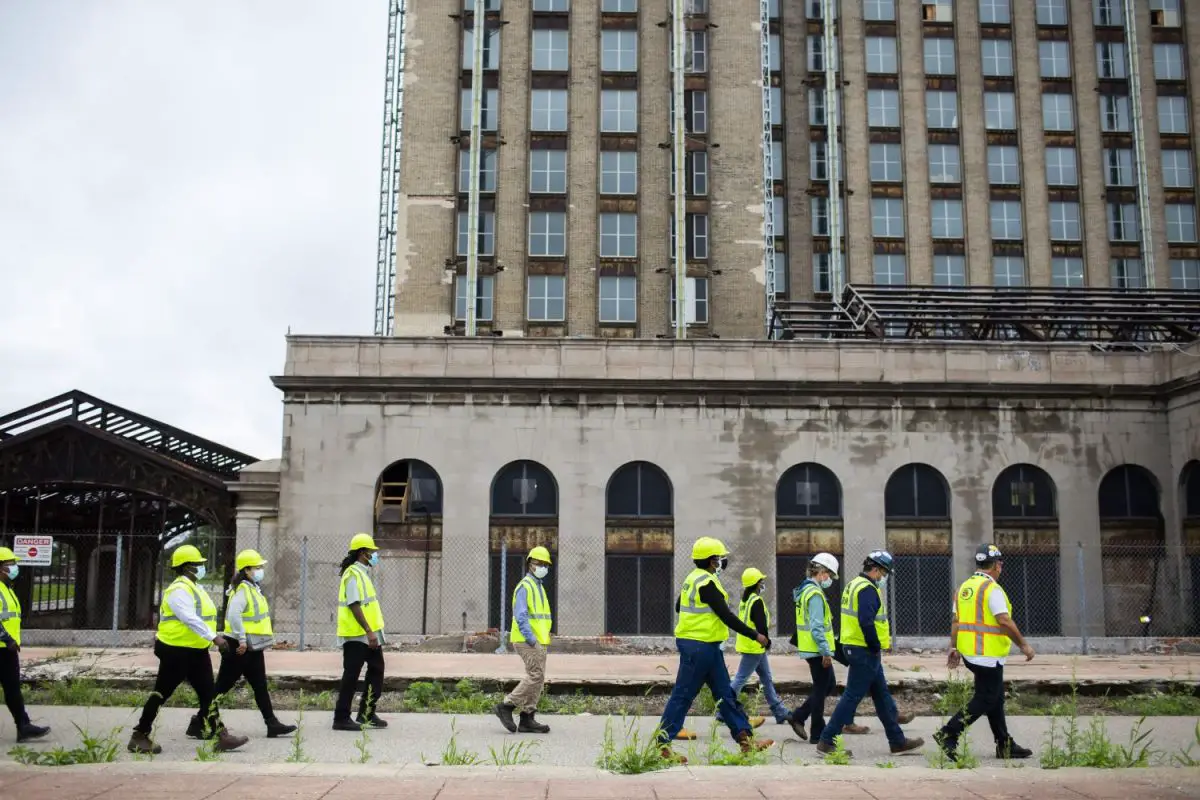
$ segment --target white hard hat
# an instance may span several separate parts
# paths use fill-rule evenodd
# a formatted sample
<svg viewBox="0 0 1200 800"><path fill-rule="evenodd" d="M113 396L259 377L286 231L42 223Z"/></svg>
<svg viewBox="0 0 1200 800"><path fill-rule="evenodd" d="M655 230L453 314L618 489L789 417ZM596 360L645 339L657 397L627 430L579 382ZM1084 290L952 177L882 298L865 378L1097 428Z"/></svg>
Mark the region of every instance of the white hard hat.
<svg viewBox="0 0 1200 800"><path fill-rule="evenodd" d="M829 570L835 578L839 573L839 563L836 557L828 553L823 552L816 555L811 559L811 563L819 565Z"/></svg>

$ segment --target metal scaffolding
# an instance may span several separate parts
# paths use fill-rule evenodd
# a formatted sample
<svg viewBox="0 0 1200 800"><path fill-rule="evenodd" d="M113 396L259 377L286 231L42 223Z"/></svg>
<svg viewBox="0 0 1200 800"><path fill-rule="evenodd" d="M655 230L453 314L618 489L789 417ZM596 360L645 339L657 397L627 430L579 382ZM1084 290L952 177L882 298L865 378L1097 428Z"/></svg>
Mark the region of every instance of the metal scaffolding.
<svg viewBox="0 0 1200 800"><path fill-rule="evenodd" d="M771 0L760 0L760 58L762 115L761 128L763 213L763 257L765 284L765 331L767 338L775 338L776 329L774 311L777 292L777 283L775 247L776 229L774 194L773 120L774 116L771 68Z"/></svg>
<svg viewBox="0 0 1200 800"><path fill-rule="evenodd" d="M391 336L394 330L396 262L396 232L400 184L401 152L403 141L403 101L405 60L406 0L390 0L389 9L385 74L385 92L383 122L377 256L377 269L374 330L376 336Z"/></svg>

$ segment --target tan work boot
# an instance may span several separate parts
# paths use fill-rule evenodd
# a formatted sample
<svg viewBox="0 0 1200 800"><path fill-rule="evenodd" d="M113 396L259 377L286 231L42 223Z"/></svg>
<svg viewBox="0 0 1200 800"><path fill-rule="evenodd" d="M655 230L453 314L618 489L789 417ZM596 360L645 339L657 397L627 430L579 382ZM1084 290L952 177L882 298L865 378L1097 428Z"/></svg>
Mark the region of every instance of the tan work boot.
<svg viewBox="0 0 1200 800"><path fill-rule="evenodd" d="M746 733L737 740L742 752L747 753L765 750L773 746L774 741L770 739L755 739L752 734Z"/></svg>
<svg viewBox="0 0 1200 800"><path fill-rule="evenodd" d="M674 740L683 741L692 741L698 739L697 734L686 729L687 728L683 728L674 736Z"/></svg>
<svg viewBox="0 0 1200 800"><path fill-rule="evenodd" d="M843 727L843 734L858 735L864 735L870 733L871 729L867 726L855 724L850 724Z"/></svg>
<svg viewBox="0 0 1200 800"><path fill-rule="evenodd" d="M234 750L244 745L249 741L248 737L235 735L230 732L226 729L222 728L217 734L215 749L219 752L226 752Z"/></svg>
<svg viewBox="0 0 1200 800"><path fill-rule="evenodd" d="M901 725L906 725L912 722L915 718L915 713L911 712L899 712L897 718L897 723Z"/></svg>
<svg viewBox="0 0 1200 800"><path fill-rule="evenodd" d="M765 722L765 718L760 716L756 716L754 717L750 717L748 721L752 727L752 728L756 729L762 726Z"/></svg>
<svg viewBox="0 0 1200 800"><path fill-rule="evenodd" d="M663 746L660 751L660 756L665 760L681 765L685 765L688 763L688 759L684 756L676 753L668 746Z"/></svg>

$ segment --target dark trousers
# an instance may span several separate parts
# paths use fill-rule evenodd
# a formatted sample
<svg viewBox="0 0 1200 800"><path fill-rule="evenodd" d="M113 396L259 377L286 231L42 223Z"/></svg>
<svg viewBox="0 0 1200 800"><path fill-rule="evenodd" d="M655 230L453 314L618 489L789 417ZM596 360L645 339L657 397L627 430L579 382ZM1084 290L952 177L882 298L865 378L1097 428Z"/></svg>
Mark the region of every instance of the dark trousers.
<svg viewBox="0 0 1200 800"><path fill-rule="evenodd" d="M964 664L974 677L974 692L964 712L958 712L948 721L944 729L950 737L957 738L971 725L981 717L986 716L997 745L1007 744L1009 738L1004 707L1005 693L1003 674L1003 664L992 667L979 666L964 660Z"/></svg>
<svg viewBox="0 0 1200 800"><path fill-rule="evenodd" d="M16 650L9 646L0 649L0 687L3 691L5 703L13 718L15 725L19 728L30 723L30 719L28 715L24 704L20 679L20 671L19 656Z"/></svg>
<svg viewBox="0 0 1200 800"><path fill-rule="evenodd" d="M844 649L849 668L845 690L820 738L820 742L832 745L834 738L841 734L844 726L850 723L861 701L869 694L872 698L878 717L884 728L889 744L898 745L905 743L905 736L897 720L898 714L897 708L888 688L880 653L871 654L866 648L847 645Z"/></svg>
<svg viewBox="0 0 1200 800"><path fill-rule="evenodd" d="M343 646L343 671L335 708L335 721L349 720L351 707L363 666L366 665L365 688L360 704L359 715L361 719L369 719L374 716L376 705L382 693L384 672L384 660L382 648L372 649L364 642L345 642Z"/></svg>
<svg viewBox="0 0 1200 800"><path fill-rule="evenodd" d="M240 678L244 676L253 692L255 701L266 722L272 722L275 718L268 688L265 663L265 651L248 650L242 655L237 655L238 642L230 638L230 648L223 653L214 691L215 697L221 697L233 689Z"/></svg>
<svg viewBox="0 0 1200 800"><path fill-rule="evenodd" d="M194 690L198 698L198 711L201 719L210 721L215 725L216 720L209 717L215 692L212 666L207 649L191 648L166 645L156 639L153 650L159 661L159 667L153 692L146 703L134 731L148 735L152 732L154 722L162 705L166 703L180 684L186 681Z"/></svg>
<svg viewBox="0 0 1200 800"><path fill-rule="evenodd" d="M725 722L734 738L751 732L751 727L743 708L733 692L728 669L719 643L709 643L683 639L675 639L680 659L676 681L660 722L660 741L664 746L669 744L682 728L688 712L702 686L707 685L717 703L721 721Z"/></svg>
<svg viewBox="0 0 1200 800"><path fill-rule="evenodd" d="M792 718L802 726L811 716L811 741L819 738L825 727L824 709L826 700L836 687L836 678L832 665L824 667L820 656L806 658L810 672L812 687L806 700L793 711Z"/></svg>

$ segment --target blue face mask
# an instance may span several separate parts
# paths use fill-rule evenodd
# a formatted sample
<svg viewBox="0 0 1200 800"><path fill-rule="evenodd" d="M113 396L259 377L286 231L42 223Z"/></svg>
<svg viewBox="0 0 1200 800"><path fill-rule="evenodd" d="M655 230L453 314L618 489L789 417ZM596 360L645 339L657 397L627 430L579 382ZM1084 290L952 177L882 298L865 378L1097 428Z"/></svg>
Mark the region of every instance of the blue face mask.
<svg viewBox="0 0 1200 800"><path fill-rule="evenodd" d="M7 568L7 575L10 580L15 580L19 573L19 565L12 565Z"/></svg>
<svg viewBox="0 0 1200 800"><path fill-rule="evenodd" d="M265 574L263 568L258 568L252 571L251 576L252 580L257 584L262 582Z"/></svg>
<svg viewBox="0 0 1200 800"><path fill-rule="evenodd" d="M833 584L832 578L826 578L819 581L819 586L823 589L829 589Z"/></svg>
<svg viewBox="0 0 1200 800"><path fill-rule="evenodd" d="M368 561L369 566L373 567L377 565L379 561L379 553L376 551L370 554Z"/></svg>
<svg viewBox="0 0 1200 800"><path fill-rule="evenodd" d="M196 569L196 573L195 580L199 581L203 580L206 575L206 565L199 565Z"/></svg>

